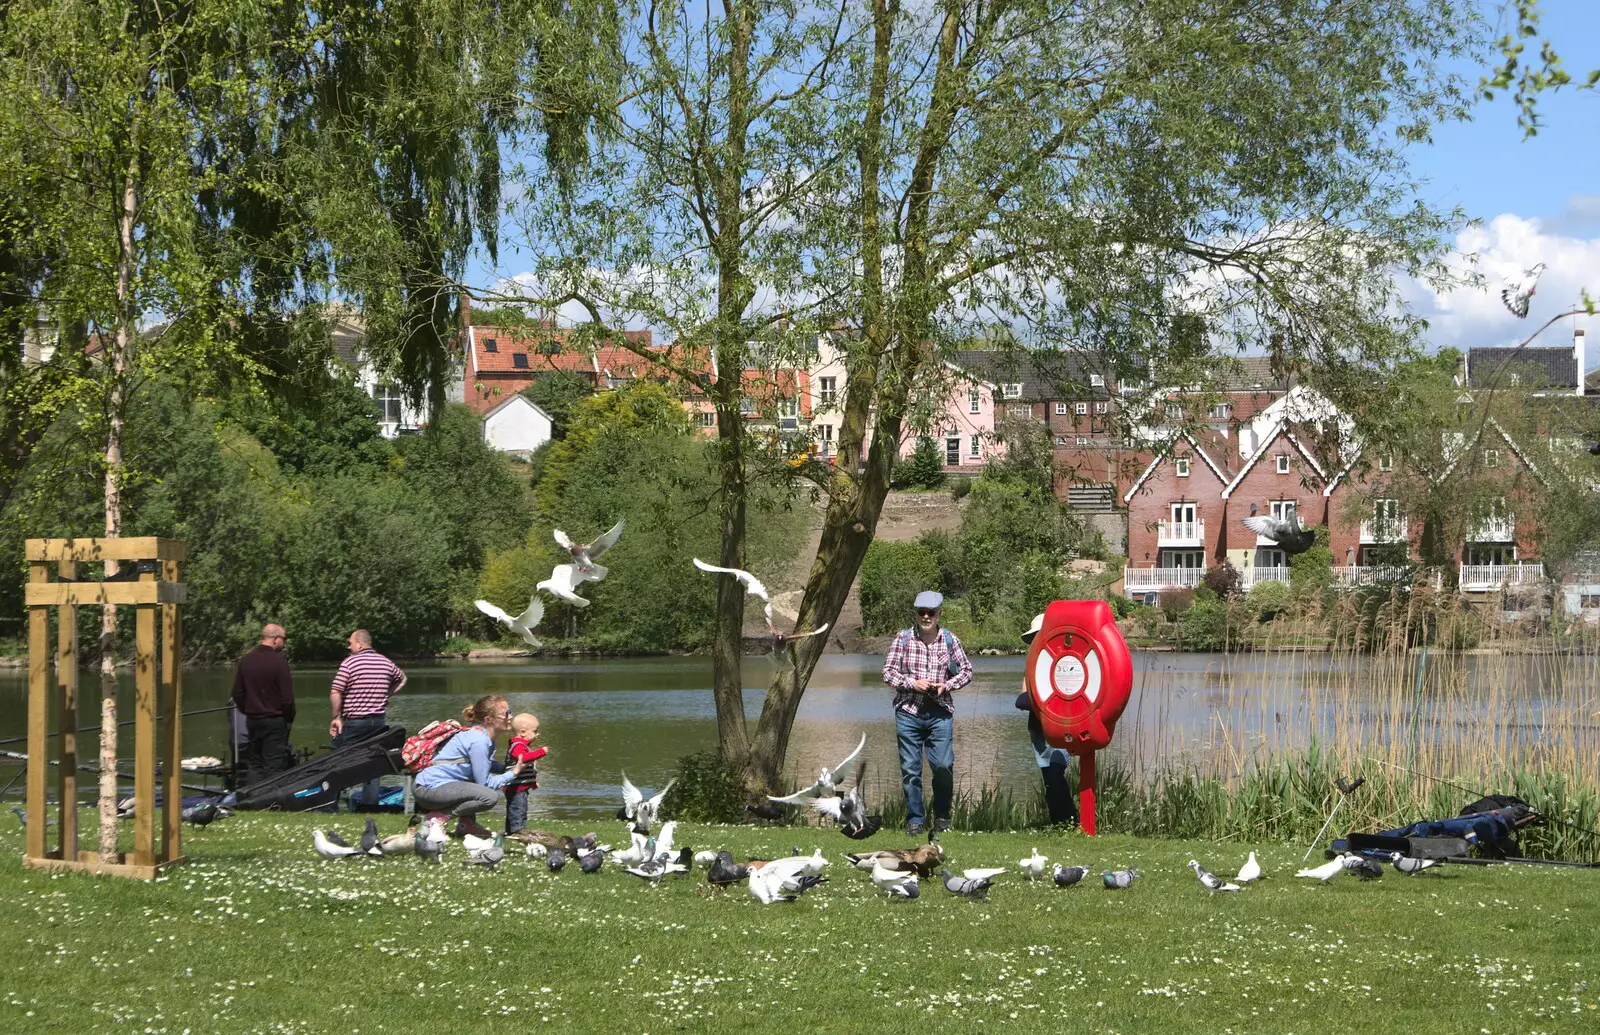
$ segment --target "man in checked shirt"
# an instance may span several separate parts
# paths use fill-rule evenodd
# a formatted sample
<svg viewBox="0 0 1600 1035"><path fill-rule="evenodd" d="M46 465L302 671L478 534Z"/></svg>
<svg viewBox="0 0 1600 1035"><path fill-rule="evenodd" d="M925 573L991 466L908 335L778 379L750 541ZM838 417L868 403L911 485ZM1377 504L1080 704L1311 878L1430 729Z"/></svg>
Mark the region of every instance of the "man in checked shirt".
<svg viewBox="0 0 1600 1035"><path fill-rule="evenodd" d="M925 755L932 770L935 832L948 830L953 793L953 692L967 685L972 676L972 665L956 636L940 627L941 594L926 590L916 596L914 627L899 631L889 649L883 669L883 681L895 691L894 707L903 787L907 808L907 835L922 835L926 822L922 776Z"/></svg>

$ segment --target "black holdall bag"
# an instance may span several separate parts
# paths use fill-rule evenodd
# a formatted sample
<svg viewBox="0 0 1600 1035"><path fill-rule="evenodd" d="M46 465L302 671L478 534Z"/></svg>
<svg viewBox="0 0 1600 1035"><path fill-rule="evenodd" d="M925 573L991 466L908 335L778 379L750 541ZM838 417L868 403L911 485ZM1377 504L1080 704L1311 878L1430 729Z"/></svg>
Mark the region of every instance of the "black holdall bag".
<svg viewBox="0 0 1600 1035"><path fill-rule="evenodd" d="M237 808L245 810L309 811L336 803L343 789L387 775L401 775L399 752L406 738L405 727L389 725L365 738L310 759L298 766L249 785L239 792Z"/></svg>

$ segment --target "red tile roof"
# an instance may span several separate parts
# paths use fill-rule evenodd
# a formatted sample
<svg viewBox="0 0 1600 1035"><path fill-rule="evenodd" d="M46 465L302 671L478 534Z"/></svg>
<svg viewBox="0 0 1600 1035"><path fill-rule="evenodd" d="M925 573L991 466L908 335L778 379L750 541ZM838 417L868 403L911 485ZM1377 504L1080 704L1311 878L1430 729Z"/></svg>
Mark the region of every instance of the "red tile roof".
<svg viewBox="0 0 1600 1035"><path fill-rule="evenodd" d="M475 325L469 329L469 376L500 374L525 375L541 371L564 370L596 375L596 355L587 348L577 349L566 347L571 331L548 324L540 327L512 329ZM652 331L624 331L627 341L646 348L652 347ZM615 346L606 346L601 351L628 352ZM516 365L516 356L525 357L525 366Z"/></svg>

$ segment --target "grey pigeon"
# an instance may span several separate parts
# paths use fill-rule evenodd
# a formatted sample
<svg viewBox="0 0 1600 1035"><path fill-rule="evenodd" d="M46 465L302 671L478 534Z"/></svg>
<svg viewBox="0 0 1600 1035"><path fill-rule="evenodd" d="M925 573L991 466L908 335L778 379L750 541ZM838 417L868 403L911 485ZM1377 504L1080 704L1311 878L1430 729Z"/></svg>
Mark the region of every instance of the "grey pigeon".
<svg viewBox="0 0 1600 1035"><path fill-rule="evenodd" d="M1053 870L1053 879L1055 884L1060 887L1070 887L1076 885L1088 872L1087 868L1082 866L1065 866L1056 863Z"/></svg>
<svg viewBox="0 0 1600 1035"><path fill-rule="evenodd" d="M415 853L426 861L436 864L440 863L444 847L444 843L423 837L416 837L415 842Z"/></svg>
<svg viewBox="0 0 1600 1035"><path fill-rule="evenodd" d="M464 865L479 865L493 871L504 858L503 836L497 834L492 845L475 855L470 856L464 861Z"/></svg>
<svg viewBox="0 0 1600 1035"><path fill-rule="evenodd" d="M1107 889L1117 890L1128 888L1139 875L1132 867L1122 870L1102 873L1103 886Z"/></svg>
<svg viewBox="0 0 1600 1035"><path fill-rule="evenodd" d="M1383 868L1381 864L1374 860L1362 855L1347 854L1341 859L1344 869L1365 881L1382 878Z"/></svg>
<svg viewBox="0 0 1600 1035"><path fill-rule="evenodd" d="M567 862L567 856L565 851L560 848L555 848L550 850L549 854L546 860L548 869L552 872L559 872L563 869Z"/></svg>
<svg viewBox="0 0 1600 1035"><path fill-rule="evenodd" d="M220 817L220 812L217 805L213 802L206 802L181 809L180 815L182 820L198 827L202 828Z"/></svg>
<svg viewBox="0 0 1600 1035"><path fill-rule="evenodd" d="M1410 875L1416 874L1437 865L1437 860L1408 857L1394 851L1391 855L1392 864L1397 871Z"/></svg>
<svg viewBox="0 0 1600 1035"><path fill-rule="evenodd" d="M26 828L27 823L27 811L21 807L13 806L11 810L18 818L20 823ZM56 819L47 815L46 820L47 827L56 825Z"/></svg>
<svg viewBox="0 0 1600 1035"><path fill-rule="evenodd" d="M749 873L749 867L735 863L730 852L723 851L718 853L716 860L707 871L707 881L714 886L725 887L746 879Z"/></svg>
<svg viewBox="0 0 1600 1035"><path fill-rule="evenodd" d="M1236 892L1242 890L1240 885L1226 881L1209 872L1196 860L1191 859L1188 864L1194 871L1201 884L1214 894L1219 891Z"/></svg>
<svg viewBox="0 0 1600 1035"><path fill-rule="evenodd" d="M365 827L358 846L363 854L382 857L382 851L378 848L379 834L375 819L369 816L366 820Z"/></svg>
<svg viewBox="0 0 1600 1035"><path fill-rule="evenodd" d="M954 875L946 868L942 868L940 873L947 891L959 896L986 901L987 892L994 882L990 878L971 879Z"/></svg>
<svg viewBox="0 0 1600 1035"><path fill-rule="evenodd" d="M603 580L608 573L608 569L595 564L594 559L600 557L618 541L624 529L625 521L619 520L609 531L587 544L574 542L562 529L555 529L553 535L558 544L568 551L575 567L584 574L592 577L594 581Z"/></svg>
<svg viewBox="0 0 1600 1035"><path fill-rule="evenodd" d="M1501 293L1502 300L1508 310L1517 317L1523 319L1527 317L1531 300L1536 293L1537 282L1547 266L1541 262L1526 270L1520 279L1508 283Z"/></svg>
<svg viewBox="0 0 1600 1035"><path fill-rule="evenodd" d="M1298 555L1310 549L1315 543L1315 531L1302 526L1296 513L1292 512L1285 517L1261 515L1242 518L1242 524L1259 535L1275 541L1278 547L1288 556Z"/></svg>
<svg viewBox="0 0 1600 1035"><path fill-rule="evenodd" d="M596 849L588 852L579 854L578 859L580 870L585 873L594 873L599 872L607 854L603 851Z"/></svg>

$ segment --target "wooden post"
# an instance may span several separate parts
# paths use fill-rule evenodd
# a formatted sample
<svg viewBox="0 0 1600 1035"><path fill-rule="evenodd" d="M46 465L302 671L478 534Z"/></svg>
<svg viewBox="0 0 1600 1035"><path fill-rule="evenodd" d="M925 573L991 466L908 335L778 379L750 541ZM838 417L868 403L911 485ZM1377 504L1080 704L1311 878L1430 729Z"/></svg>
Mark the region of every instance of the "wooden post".
<svg viewBox="0 0 1600 1035"><path fill-rule="evenodd" d="M181 648L181 620L177 603L161 604L161 690L160 711L166 733L162 754L163 776L163 834L161 862L171 862L181 857L182 741ZM175 584L181 582L181 561L167 560L162 562L161 580Z"/></svg>
<svg viewBox="0 0 1600 1035"><path fill-rule="evenodd" d="M57 715L59 743L58 801L59 806L60 858L76 860L78 851L78 690L77 629L78 611L75 605L62 605L57 612L57 631L56 674L59 689ZM63 582L76 579L77 562L68 560L57 563L57 575Z"/></svg>
<svg viewBox="0 0 1600 1035"><path fill-rule="evenodd" d="M47 760L50 650L48 632L49 612L45 606L30 606L29 611L29 654L28 757L26 800L27 819L25 835L25 855L43 859L46 854L48 764ZM29 562L29 584L49 582L47 566L42 562Z"/></svg>
<svg viewBox="0 0 1600 1035"><path fill-rule="evenodd" d="M134 865L149 866L155 864L154 839L157 683L156 605L139 605L136 610L134 795L135 799L134 834ZM140 575L140 582L156 582L156 572L145 572Z"/></svg>

